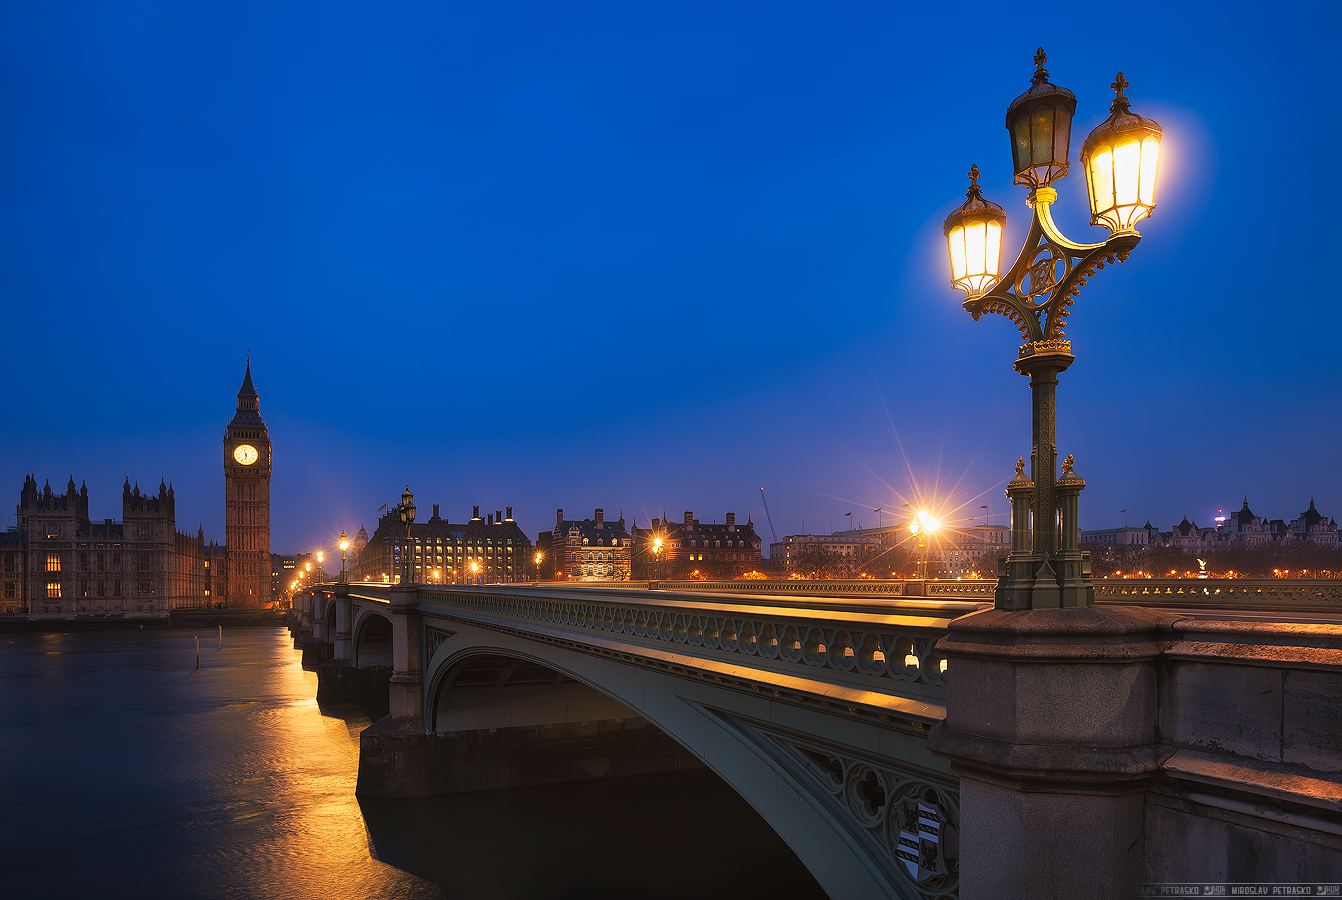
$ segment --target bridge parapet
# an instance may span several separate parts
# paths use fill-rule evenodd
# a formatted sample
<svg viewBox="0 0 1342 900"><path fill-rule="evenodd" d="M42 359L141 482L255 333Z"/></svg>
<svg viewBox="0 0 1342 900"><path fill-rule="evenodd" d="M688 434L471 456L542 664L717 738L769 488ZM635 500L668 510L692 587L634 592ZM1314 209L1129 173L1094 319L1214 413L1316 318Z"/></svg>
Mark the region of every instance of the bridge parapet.
<svg viewBox="0 0 1342 900"><path fill-rule="evenodd" d="M1342 579L1218 579L1160 578L1142 579L1104 578L1093 581L1097 601L1114 601L1140 605L1186 601L1197 604L1312 606L1324 604L1342 606Z"/></svg>
<svg viewBox="0 0 1342 900"><path fill-rule="evenodd" d="M449 590L420 589L420 611L427 616L458 617L495 630L514 631L533 638L596 652L721 683L725 679L753 690L848 705L851 715L871 715L888 722L894 711L913 718L920 728L944 717L947 663L935 646L953 618L981 607L979 603L898 598L898 603L841 597L807 598L802 606L792 597L629 590L537 589L488 586Z"/></svg>
<svg viewBox="0 0 1342 900"><path fill-rule="evenodd" d="M834 580L786 579L761 580L660 582L658 586L661 590L676 591L762 594L767 595L802 595L823 598L851 596L866 596L922 598L931 597L961 599L993 600L996 580L973 579L969 580L889 580L867 579Z"/></svg>
<svg viewBox="0 0 1342 900"><path fill-rule="evenodd" d="M1147 797L1146 831L1147 881L1206 879L1257 881L1270 874L1282 880L1342 879L1342 669L1342 626L1182 619L1175 623L1161 682L1159 731L1169 753Z"/></svg>

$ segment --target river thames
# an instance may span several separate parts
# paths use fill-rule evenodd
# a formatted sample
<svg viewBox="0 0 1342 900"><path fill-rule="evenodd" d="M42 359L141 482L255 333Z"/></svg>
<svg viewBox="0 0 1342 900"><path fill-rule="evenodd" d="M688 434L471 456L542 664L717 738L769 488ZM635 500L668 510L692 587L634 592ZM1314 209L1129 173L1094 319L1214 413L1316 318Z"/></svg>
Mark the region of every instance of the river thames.
<svg viewBox="0 0 1342 900"><path fill-rule="evenodd" d="M268 628L227 628L218 630L161 629L0 635L0 844L4 857L0 891L16 898L449 898L492 898L723 897L824 898L822 890L783 842L749 806L707 770L408 801L360 801L355 797L359 734L371 719L358 707L319 708L315 675L302 669L287 630Z"/></svg>

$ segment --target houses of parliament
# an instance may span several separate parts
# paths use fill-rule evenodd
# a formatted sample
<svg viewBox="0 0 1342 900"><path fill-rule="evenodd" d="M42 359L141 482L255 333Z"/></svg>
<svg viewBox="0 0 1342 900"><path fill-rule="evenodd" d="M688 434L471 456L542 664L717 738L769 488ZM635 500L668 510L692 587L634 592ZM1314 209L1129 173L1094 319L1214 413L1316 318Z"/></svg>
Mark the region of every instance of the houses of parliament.
<svg viewBox="0 0 1342 900"><path fill-rule="evenodd" d="M174 488L161 480L156 492L143 490L127 478L122 489L122 519L91 521L88 486L69 480L62 495L55 492L48 481L40 490L32 474L25 478L17 508L17 525L0 535L0 613L42 616L160 616L181 608L260 608L271 603L270 511L271 443L252 380L249 359L234 411L223 438L225 545L207 541L201 528L194 535L177 529Z"/></svg>

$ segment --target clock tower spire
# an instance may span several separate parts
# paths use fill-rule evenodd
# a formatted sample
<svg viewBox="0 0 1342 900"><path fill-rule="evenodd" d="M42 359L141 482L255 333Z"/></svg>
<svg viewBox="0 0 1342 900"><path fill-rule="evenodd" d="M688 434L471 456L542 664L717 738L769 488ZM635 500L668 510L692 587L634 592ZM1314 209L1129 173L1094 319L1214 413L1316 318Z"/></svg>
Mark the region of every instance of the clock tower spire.
<svg viewBox="0 0 1342 900"><path fill-rule="evenodd" d="M227 575L224 590L216 593L224 595L228 606L234 608L258 608L271 603L270 508L271 445L266 425L259 412L259 396L253 384L248 357L244 380L237 394L236 410L224 436L225 511L226 521Z"/></svg>

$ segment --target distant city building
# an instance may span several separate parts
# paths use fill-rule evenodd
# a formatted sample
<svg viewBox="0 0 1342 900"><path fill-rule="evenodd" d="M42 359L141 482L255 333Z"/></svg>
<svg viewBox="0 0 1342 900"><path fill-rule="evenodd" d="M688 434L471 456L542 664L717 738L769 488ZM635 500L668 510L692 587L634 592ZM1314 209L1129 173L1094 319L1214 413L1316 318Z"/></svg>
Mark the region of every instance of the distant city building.
<svg viewBox="0 0 1342 900"><path fill-rule="evenodd" d="M928 542L927 550L929 562L937 564L928 568L943 578L965 578L970 577L997 578L996 557L1010 552L1010 528L1005 525L979 525L966 529L944 529L934 534ZM981 563L984 553L991 555L992 566L985 571Z"/></svg>
<svg viewBox="0 0 1342 900"><path fill-rule="evenodd" d="M631 578L632 542L622 516L615 522L605 522L603 509L594 509L594 519L566 520L561 509L556 510L556 526L550 538L556 576L568 580L591 581L627 581Z"/></svg>
<svg viewBox="0 0 1342 900"><path fill-rule="evenodd" d="M796 564L804 555L818 549L843 557L857 558L860 554L879 552L886 532L883 528L880 533L844 532L827 535L787 535L780 542L770 544L770 559L781 559L787 573L793 572Z"/></svg>
<svg viewBox="0 0 1342 900"><path fill-rule="evenodd" d="M399 583L401 575L401 553L408 553L414 582L421 584L448 583L467 584L517 583L527 579L530 542L513 518L511 506L481 518L479 505L474 507L471 519L466 524L453 524L439 517L439 504L434 504L429 520L412 524L410 541L406 542L405 529L394 508L382 515L371 538L361 528L348 563L351 581ZM328 578L338 571L338 557L333 571L329 559L324 568Z"/></svg>
<svg viewBox="0 0 1342 900"><path fill-rule="evenodd" d="M291 555L284 555L271 553L271 574L272 596L277 597L288 595L290 587L296 575L297 556Z"/></svg>
<svg viewBox="0 0 1342 900"><path fill-rule="evenodd" d="M787 572L793 571L789 562L816 548L824 549L844 558L856 558L873 563L868 574L874 577L890 577L894 560L887 552L899 547L909 555L917 552L917 538L909 533L907 522L889 526L840 532L830 535L794 535L770 546L770 558L782 557ZM943 578L996 577L995 561L991 570L982 571L980 564L983 554L1004 555L1010 551L1010 526L989 524L958 528L943 527L928 538L925 545L929 576Z"/></svg>
<svg viewBox="0 0 1342 900"><path fill-rule="evenodd" d="M234 608L259 608L272 602L272 568L270 556L270 487L272 456L267 426L259 413L259 396L253 386L248 359L244 380L238 392L235 414L227 427L223 440L225 485L225 542L228 560L227 605Z"/></svg>
<svg viewBox="0 0 1342 900"><path fill-rule="evenodd" d="M176 530L174 488L161 480L157 494L143 493L127 479L123 486L122 520L91 521L87 485L76 487L72 476L63 495L54 493L49 482L40 491L33 476L26 477L17 509L17 526L0 539L0 612L38 616L161 615L173 609L218 606L257 608L272 602L274 575L269 549L271 446L248 363L233 417L224 434L226 546L206 542L201 528L195 536Z"/></svg>
<svg viewBox="0 0 1342 900"><path fill-rule="evenodd" d="M0 614L12 614L25 613L27 609L27 557L24 536L16 527L4 533L0 533Z"/></svg>
<svg viewBox="0 0 1342 900"><path fill-rule="evenodd" d="M749 516L746 523L738 525L735 513L726 512L723 524L713 523L706 524L695 518L692 511L684 511L682 522L671 522L663 518L653 518L648 529L633 528L633 577L640 580L657 578L659 569L663 578L680 577L695 571L731 574L738 574L757 569L760 563L762 543ZM655 542L659 537L662 541L660 560L654 550Z"/></svg>
<svg viewBox="0 0 1342 900"><path fill-rule="evenodd" d="M1278 529L1273 527L1274 523L1254 514L1249 507L1246 496L1241 510L1228 516L1228 524L1218 530L1228 540L1233 539L1251 547L1261 547L1285 535L1285 524L1279 520L1275 520L1282 526ZM1192 542L1184 527L1185 519L1169 533L1170 546L1189 546ZM1175 532L1180 534L1181 540L1175 541Z"/></svg>
<svg viewBox="0 0 1342 900"><path fill-rule="evenodd" d="M1080 544L1102 544L1108 546L1146 546L1149 539L1149 528L1125 527L1120 528L1085 531L1080 532Z"/></svg>
<svg viewBox="0 0 1342 900"><path fill-rule="evenodd" d="M194 536L176 530L174 489L161 481L157 495L144 494L127 480L123 487L121 523L108 518L94 524L89 517L89 496L86 484L77 489L71 476L64 495L55 494L48 482L40 492L32 475L26 477L17 508L18 529L5 535L0 551L3 556L3 610L41 616L162 614L174 608L195 608L211 604L203 530Z"/></svg>
<svg viewBox="0 0 1342 900"><path fill-rule="evenodd" d="M1293 538L1299 540L1306 540L1330 547L1337 547L1339 542L1338 528L1335 520L1323 515L1316 510L1313 498L1311 497L1309 508L1289 523L1290 533Z"/></svg>
<svg viewBox="0 0 1342 900"><path fill-rule="evenodd" d="M1311 498L1308 508L1289 523L1281 519L1268 519L1257 515L1250 508L1246 497L1240 510L1230 514L1213 527L1201 526L1185 517L1169 531L1163 533L1148 523L1142 530L1147 532L1147 545L1175 548L1194 555L1222 549L1245 549L1258 550L1282 546L1289 542L1308 542L1328 547L1339 547L1338 527L1335 520L1319 512Z"/></svg>

